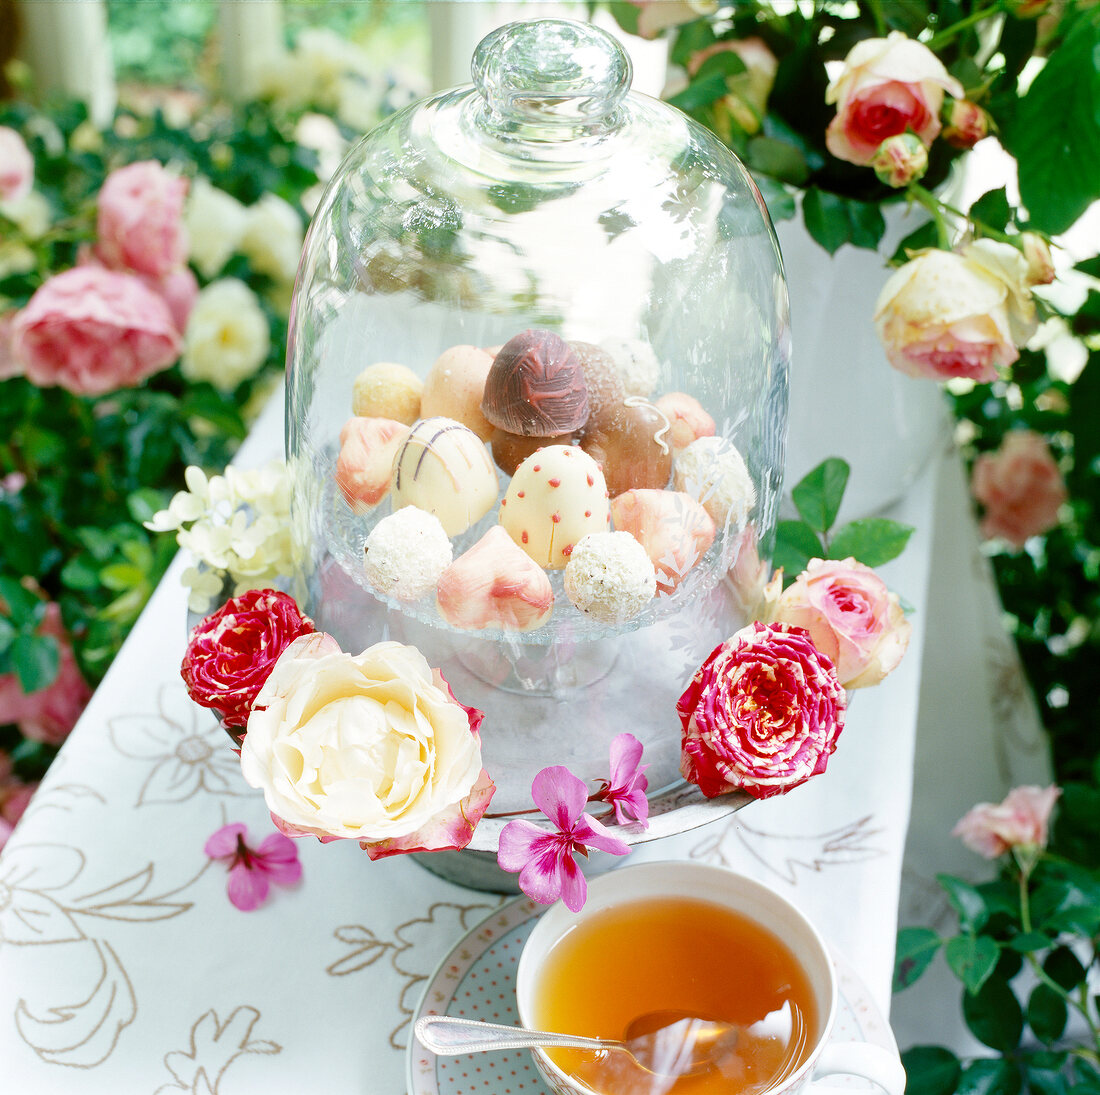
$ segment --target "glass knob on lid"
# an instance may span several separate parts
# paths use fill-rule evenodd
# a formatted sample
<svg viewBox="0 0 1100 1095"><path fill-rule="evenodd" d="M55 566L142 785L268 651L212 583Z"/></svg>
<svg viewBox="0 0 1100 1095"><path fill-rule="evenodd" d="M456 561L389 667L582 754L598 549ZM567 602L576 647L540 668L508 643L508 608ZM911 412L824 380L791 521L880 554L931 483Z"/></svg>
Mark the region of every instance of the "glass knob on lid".
<svg viewBox="0 0 1100 1095"><path fill-rule="evenodd" d="M588 132L613 127L616 111L630 87L633 66L621 45L609 34L590 24L565 20L545 20L507 25L489 34L478 46L471 67L474 84L489 107L487 122L506 129L537 127L568 138L579 127Z"/></svg>

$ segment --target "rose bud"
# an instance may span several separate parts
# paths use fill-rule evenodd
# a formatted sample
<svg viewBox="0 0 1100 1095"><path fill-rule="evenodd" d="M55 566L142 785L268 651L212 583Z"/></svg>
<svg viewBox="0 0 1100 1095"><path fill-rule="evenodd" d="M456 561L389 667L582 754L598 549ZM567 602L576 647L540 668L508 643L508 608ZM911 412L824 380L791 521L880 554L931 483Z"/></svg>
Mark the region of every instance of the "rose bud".
<svg viewBox="0 0 1100 1095"><path fill-rule="evenodd" d="M989 118L985 111L972 101L964 99L949 99L945 102L942 112L943 128L941 132L942 138L955 148L967 150L989 134Z"/></svg>
<svg viewBox="0 0 1100 1095"><path fill-rule="evenodd" d="M892 187L900 188L918 180L925 174L928 164L928 156L926 148L915 134L908 132L887 138L883 141L869 163L881 182Z"/></svg>
<svg viewBox="0 0 1100 1095"><path fill-rule="evenodd" d="M1009 0L1008 7L1014 16L1021 19L1036 19L1045 13L1050 6L1051 0Z"/></svg>
<svg viewBox="0 0 1100 1095"><path fill-rule="evenodd" d="M1033 232L1024 232L1019 236L1024 256L1027 261L1027 280L1030 285L1049 284L1055 280L1056 272L1049 244L1043 237Z"/></svg>
<svg viewBox="0 0 1100 1095"><path fill-rule="evenodd" d="M246 727L252 704L278 658L296 637L314 632L313 622L302 614L293 598L281 592L266 589L249 591L226 602L222 608L203 619L192 631L181 667L181 673L192 701L218 712L227 728Z"/></svg>

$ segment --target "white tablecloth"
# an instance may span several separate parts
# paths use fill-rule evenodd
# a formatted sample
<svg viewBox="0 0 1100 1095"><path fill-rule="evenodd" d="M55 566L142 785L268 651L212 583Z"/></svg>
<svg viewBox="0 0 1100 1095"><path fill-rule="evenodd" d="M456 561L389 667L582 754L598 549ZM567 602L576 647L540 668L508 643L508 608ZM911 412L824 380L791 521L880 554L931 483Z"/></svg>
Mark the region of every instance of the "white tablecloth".
<svg viewBox="0 0 1100 1095"><path fill-rule="evenodd" d="M444 882L405 857L371 863L354 843L300 842L303 880L253 913L241 913L226 900L226 869L202 853L207 836L229 820L246 822L255 841L272 829L261 795L244 784L225 733L187 698L178 671L185 643L185 596L178 579L186 560L176 559L0 857L0 1087L13 1095L155 1092L387 1095L404 1092L408 1021L427 976L460 937L502 899ZM914 608L912 651L886 683L855 695L841 742L824 775L784 797L751 805L731 818L634 852L636 858L690 857L726 865L763 880L801 905L858 973L883 1011L888 1009L903 850L909 816L935 475L931 467L893 514L918 528L903 557L882 570L887 580ZM279 449L278 399L243 452L241 462L258 463Z"/></svg>

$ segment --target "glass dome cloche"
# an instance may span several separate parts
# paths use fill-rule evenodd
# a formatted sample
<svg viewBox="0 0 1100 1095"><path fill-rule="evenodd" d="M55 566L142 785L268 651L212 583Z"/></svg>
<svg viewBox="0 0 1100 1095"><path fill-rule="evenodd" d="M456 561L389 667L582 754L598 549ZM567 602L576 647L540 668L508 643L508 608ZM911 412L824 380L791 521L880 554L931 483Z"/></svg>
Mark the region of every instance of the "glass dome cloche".
<svg viewBox="0 0 1100 1095"><path fill-rule="evenodd" d="M472 63L473 83L418 102L387 119L352 148L326 189L308 233L293 300L288 356L286 439L296 548L306 611L348 651L388 638L417 645L463 703L483 709L482 755L498 786L493 812L529 809L531 777L543 766L562 763L593 779L606 769L608 741L625 729L644 742L653 799L681 789L676 699L710 650L743 625L731 573L767 558L777 515L785 450L789 332L785 276L766 206L746 170L709 132L669 105L630 91L631 63L617 40L587 22L542 20L505 25L481 41ZM495 843L486 818L475 837Z"/></svg>

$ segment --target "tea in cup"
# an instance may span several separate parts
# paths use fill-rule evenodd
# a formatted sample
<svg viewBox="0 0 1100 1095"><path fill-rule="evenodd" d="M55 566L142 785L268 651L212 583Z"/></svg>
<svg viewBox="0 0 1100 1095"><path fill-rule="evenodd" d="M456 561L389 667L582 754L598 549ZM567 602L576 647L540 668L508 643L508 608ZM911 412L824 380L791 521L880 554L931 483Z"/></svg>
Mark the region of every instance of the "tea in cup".
<svg viewBox="0 0 1100 1095"><path fill-rule="evenodd" d="M526 942L517 971L517 1002L521 1024L529 1028L622 1040L629 1032L653 1030L666 1041L646 1042L645 1068L624 1051L533 1050L536 1065L551 1088L563 1095L787 1095L825 1074L846 1073L870 1079L891 1095L903 1095L906 1077L896 1054L867 1043L828 1043L837 1008L837 987L832 961L817 931L793 905L761 884L719 867L687 862L657 862L625 867L591 880L584 910L573 914L560 903L543 915ZM714 1029L725 1031L710 1048L702 1041Z"/></svg>

